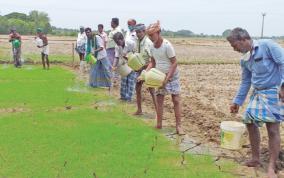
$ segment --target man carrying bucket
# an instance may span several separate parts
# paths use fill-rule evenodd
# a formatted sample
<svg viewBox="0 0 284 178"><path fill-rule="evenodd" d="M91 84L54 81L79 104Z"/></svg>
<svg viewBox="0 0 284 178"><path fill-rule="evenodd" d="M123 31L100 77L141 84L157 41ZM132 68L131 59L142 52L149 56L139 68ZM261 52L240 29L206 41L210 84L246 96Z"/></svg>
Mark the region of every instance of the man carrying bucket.
<svg viewBox="0 0 284 178"><path fill-rule="evenodd" d="M155 68L166 74L166 77L161 88L158 89L156 93L157 97L157 124L156 128L160 129L162 128L163 110L164 98L166 94L171 94L174 107L175 116L176 120L176 131L178 135L183 135L184 133L181 127L181 113L180 90L181 92L179 78L179 73L177 69L177 62L174 48L170 42L161 36L161 29L159 21L156 23L152 24L147 28L146 32L153 43L151 47L151 61L146 70L148 72L151 68Z"/></svg>
<svg viewBox="0 0 284 178"><path fill-rule="evenodd" d="M20 68L21 66L21 60L20 62L21 54L21 38L20 34L16 32L16 28L12 28L10 31L9 38L9 42L13 43L12 44L12 46L13 58L15 67Z"/></svg>
<svg viewBox="0 0 284 178"><path fill-rule="evenodd" d="M135 48L135 42L131 40L125 41L123 34L121 32L117 32L113 37L114 40L116 44L115 51L115 60L113 66L113 70L115 70L125 66L129 68L127 65L127 54L131 52L134 52ZM134 93L135 86L136 82L136 72L130 70L130 71L125 74L125 76L122 76L121 83L120 94L121 98L120 99L124 101L130 102ZM126 71L121 71L124 72Z"/></svg>
<svg viewBox="0 0 284 178"><path fill-rule="evenodd" d="M260 135L258 127L262 126L264 122L266 124L269 140L269 150L270 156L268 168L268 177L271 178L277 177L276 172L276 161L278 157L280 149L280 136L279 127L280 123L283 119L283 102L280 100L284 98L283 93L279 92L281 86L283 86L284 76L284 50L277 44L271 40L262 39L260 40L252 40L250 36L246 30L241 28L234 28L227 38L234 50L243 54L249 53L249 56L241 60L242 76L240 87L230 108L231 113L237 113L240 107L243 103L252 84L253 87L253 92L244 115L243 122L246 124L249 135L249 139L251 144L252 155L252 159L246 162L247 167L256 167L260 165Z"/></svg>
<svg viewBox="0 0 284 178"><path fill-rule="evenodd" d="M150 39L146 36L146 26L143 24L137 24L134 28L136 32L136 34L138 38L136 46L136 52L141 53L146 62L145 66L143 67L138 71L137 70L138 75L141 75L142 70L146 69L150 62L151 57L150 56L150 49L153 44ZM136 95L137 111L133 114L137 115L141 115L143 114L142 109L142 89L143 81L138 79L140 78L138 76L138 78L135 89L136 89ZM156 110L157 106L156 102L155 89L153 88L148 88L148 89L150 93Z"/></svg>

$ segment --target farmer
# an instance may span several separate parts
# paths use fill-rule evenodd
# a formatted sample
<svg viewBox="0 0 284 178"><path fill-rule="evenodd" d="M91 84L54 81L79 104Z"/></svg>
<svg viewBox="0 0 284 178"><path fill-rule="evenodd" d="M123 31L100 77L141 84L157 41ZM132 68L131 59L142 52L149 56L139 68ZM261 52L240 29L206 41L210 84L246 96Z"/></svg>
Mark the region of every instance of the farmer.
<svg viewBox="0 0 284 178"><path fill-rule="evenodd" d="M129 19L127 23L128 27L128 31L126 32L125 39L126 41L131 40L132 40L136 43L137 42L137 38L135 29L136 21L135 19Z"/></svg>
<svg viewBox="0 0 284 178"><path fill-rule="evenodd" d="M43 43L42 44L44 45L40 46L36 46L39 48L41 48L41 54L43 69L46 69L46 65L47 65L47 69L49 69L50 65L49 66L49 61L48 57L49 53L49 49L47 36L45 35L44 34L41 28L38 28L37 31L37 37L41 39Z"/></svg>
<svg viewBox="0 0 284 178"><path fill-rule="evenodd" d="M82 69L84 65L84 63L85 47L87 39L85 32L84 26L83 28L81 25L80 30L80 32L79 32L77 37L76 48L75 48L78 54L79 54L80 64L80 69Z"/></svg>
<svg viewBox="0 0 284 178"><path fill-rule="evenodd" d="M143 55L143 59L145 59L146 63L144 67L142 67L138 72L137 70L137 75L141 75L142 70L146 69L150 62L151 57L150 56L150 49L153 44L150 39L146 36L146 31L145 33L146 27L144 24L138 24L133 28L135 28L136 34L138 38L135 51L142 54ZM133 114L137 115L141 115L143 114L142 109L142 95L141 97L143 81L138 79L136 85L135 90L136 88L136 95L137 111ZM156 110L156 102L155 89L153 88L148 88L149 93L150 92L155 108Z"/></svg>
<svg viewBox="0 0 284 178"><path fill-rule="evenodd" d="M122 33L118 32L113 37L114 40L116 44L115 51L115 60L113 66L113 70L115 70L123 64L127 63L127 54L131 52L134 52L135 48L135 44L134 41L131 40L127 41L126 42ZM122 78L121 81L120 95L121 97L120 99L124 101L130 102L134 93L135 86L136 82L136 72L132 71L127 75L127 76Z"/></svg>
<svg viewBox="0 0 284 178"><path fill-rule="evenodd" d="M176 120L176 131L178 135L183 135L184 133L181 127L181 110L180 91L179 72L177 68L177 62L174 48L170 42L161 36L161 30L159 21L150 25L146 30L146 32L153 43L151 47L151 57L152 55L151 61L146 70L148 71L152 68L156 68L166 74L166 77L163 83L163 86L158 89L156 93L157 97L157 124L156 128L160 129L162 128L163 110L164 98L166 94L171 94L174 107L175 116Z"/></svg>
<svg viewBox="0 0 284 178"><path fill-rule="evenodd" d="M102 37L104 44L104 49L106 49L106 45L108 40L108 36L106 32L105 33L103 24L99 24L98 27L98 34Z"/></svg>
<svg viewBox="0 0 284 178"><path fill-rule="evenodd" d="M109 33L108 37L107 50L107 54L108 58L110 61L112 65L113 65L113 64L115 57L115 47L116 45L113 38L114 34L118 33L116 32L121 32L122 34L122 31L119 25L119 19L117 18L112 18L111 23L112 30Z"/></svg>
<svg viewBox="0 0 284 178"><path fill-rule="evenodd" d="M10 31L9 38L9 42L13 43L12 44L12 46L13 58L15 67L20 68L21 66L21 60L20 62L21 54L21 38L20 34L16 32L16 28L12 28Z"/></svg>
<svg viewBox="0 0 284 178"><path fill-rule="evenodd" d="M107 45L107 56L112 66L114 64L115 56L115 47L116 45L113 38L114 34L118 33L116 32L121 32L122 34L122 31L119 25L119 19L117 18L112 18L111 22L111 26L112 28L108 35L108 41L106 47ZM113 82L114 86L116 86L119 80L119 76L114 70L113 73Z"/></svg>
<svg viewBox="0 0 284 178"><path fill-rule="evenodd" d="M249 52L249 57L241 60L242 76L240 87L238 92L236 95L230 108L231 113L237 113L240 107L244 102L252 84L253 90L248 105L244 114L243 121L246 125L248 131L252 154L252 159L246 162L247 167L256 167L260 165L260 136L259 129L265 122L269 139L269 151L270 155L268 169L267 173L269 178L273 178L277 177L275 172L276 166L276 161L278 157L280 149L280 138L279 125L283 118L283 103L278 99L283 99L284 97L283 93L277 93L282 85L283 87L284 71L284 50L277 44L271 40L262 39L260 40L252 40L250 36L246 30L241 28L236 28L228 35L227 39L235 51L244 54Z"/></svg>
<svg viewBox="0 0 284 178"><path fill-rule="evenodd" d="M90 54L94 55L94 56L97 60L95 64L91 64L90 76L89 81L90 86L95 87L106 87L110 88L111 86L111 70L110 72L111 65L108 59L107 58L107 54L104 45L103 39L98 35L93 34L91 28L87 28L86 27L85 32L87 36L86 51L86 55Z"/></svg>

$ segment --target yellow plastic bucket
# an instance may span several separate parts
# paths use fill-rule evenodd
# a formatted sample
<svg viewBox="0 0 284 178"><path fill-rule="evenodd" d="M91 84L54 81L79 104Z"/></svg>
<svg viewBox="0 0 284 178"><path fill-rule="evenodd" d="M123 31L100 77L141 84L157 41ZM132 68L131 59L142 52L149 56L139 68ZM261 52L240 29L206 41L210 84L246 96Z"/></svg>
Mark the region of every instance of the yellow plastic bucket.
<svg viewBox="0 0 284 178"><path fill-rule="evenodd" d="M166 77L166 74L165 74L157 69L155 68L153 68L151 69L145 73L145 83L147 86L151 86L152 87L157 88L161 87Z"/></svg>
<svg viewBox="0 0 284 178"><path fill-rule="evenodd" d="M223 121L220 126L221 130L221 147L226 149L237 150L241 148L242 138L246 128L244 124L239 122L231 121Z"/></svg>
<svg viewBox="0 0 284 178"><path fill-rule="evenodd" d="M141 79L141 80L145 81L145 78L146 70L143 70L140 75Z"/></svg>
<svg viewBox="0 0 284 178"><path fill-rule="evenodd" d="M128 66L134 70L135 71L137 71L141 69L145 64L145 60L143 58L142 54L138 53L130 53L128 56Z"/></svg>

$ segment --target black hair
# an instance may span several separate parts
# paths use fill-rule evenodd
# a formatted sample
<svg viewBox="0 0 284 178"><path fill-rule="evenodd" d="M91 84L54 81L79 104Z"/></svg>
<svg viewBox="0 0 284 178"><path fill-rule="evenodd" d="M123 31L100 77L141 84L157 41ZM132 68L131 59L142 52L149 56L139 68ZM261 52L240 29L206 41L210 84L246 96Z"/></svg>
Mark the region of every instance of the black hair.
<svg viewBox="0 0 284 178"><path fill-rule="evenodd" d="M118 26L119 24L119 18L112 18L112 22Z"/></svg>

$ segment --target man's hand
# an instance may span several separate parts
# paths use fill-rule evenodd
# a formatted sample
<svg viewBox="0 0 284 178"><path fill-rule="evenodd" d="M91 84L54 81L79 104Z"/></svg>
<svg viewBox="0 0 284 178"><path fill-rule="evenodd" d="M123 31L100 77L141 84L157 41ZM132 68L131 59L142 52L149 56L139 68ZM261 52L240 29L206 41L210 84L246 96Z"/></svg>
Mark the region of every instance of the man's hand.
<svg viewBox="0 0 284 178"><path fill-rule="evenodd" d="M124 56L122 57L127 61L128 61L128 57L126 55Z"/></svg>
<svg viewBox="0 0 284 178"><path fill-rule="evenodd" d="M230 108L230 112L233 113L238 113L239 109L239 105L238 105L234 103L232 104L231 104Z"/></svg>
<svg viewBox="0 0 284 178"><path fill-rule="evenodd" d="M161 89L165 88L166 84L168 83L168 79L166 78L163 82L161 87L159 88Z"/></svg>
<svg viewBox="0 0 284 178"><path fill-rule="evenodd" d="M112 66L112 71L115 71L117 68L118 67Z"/></svg>

